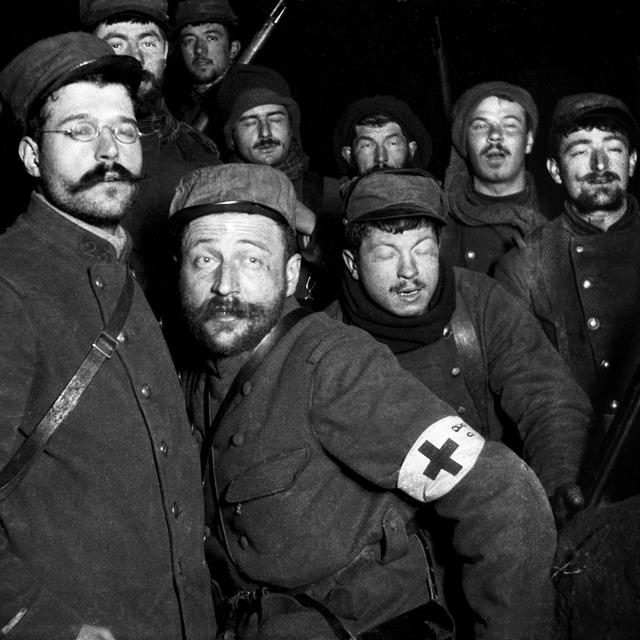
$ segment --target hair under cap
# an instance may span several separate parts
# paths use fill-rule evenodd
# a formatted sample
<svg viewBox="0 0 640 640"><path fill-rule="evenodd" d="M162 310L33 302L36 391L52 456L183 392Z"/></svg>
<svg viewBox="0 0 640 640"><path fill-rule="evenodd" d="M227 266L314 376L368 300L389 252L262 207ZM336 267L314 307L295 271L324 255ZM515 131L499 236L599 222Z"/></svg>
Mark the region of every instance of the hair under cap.
<svg viewBox="0 0 640 640"><path fill-rule="evenodd" d="M200 168L183 177L178 186L170 206L169 223L173 232L178 233L192 220L206 215L224 213L242 213L262 215L286 224L292 231L296 232L296 219L298 214L310 214L309 210L298 200L292 182L283 172L267 165L243 163L231 163Z"/></svg>
<svg viewBox="0 0 640 640"><path fill-rule="evenodd" d="M617 122L628 135L632 146L637 146L640 135L638 124L631 112L623 101L613 96L600 93L587 92L565 96L558 101L553 113L550 129L550 140L559 131L566 130L586 119L605 117Z"/></svg>
<svg viewBox="0 0 640 640"><path fill-rule="evenodd" d="M138 61L131 56L115 55L110 45L96 37L84 32L69 32L41 40L33 44L16 56L0 73L0 93L5 101L9 103L17 119L24 125L33 106L42 103L46 97L64 85L77 81L90 74L99 73L104 74L107 79L127 85L135 92L141 79L142 67Z"/></svg>
<svg viewBox="0 0 640 640"><path fill-rule="evenodd" d="M341 173L347 176L350 172L350 168L341 154L342 147L351 145L355 134L355 127L360 120L367 116L379 114L386 116L391 121L396 122L408 132L409 140L417 142L417 149L412 162L415 167L426 170L432 154L432 143L430 135L420 120L406 103L391 95L375 95L368 97L364 97L350 104L338 122L333 133L333 146L335 159Z"/></svg>
<svg viewBox="0 0 640 640"><path fill-rule="evenodd" d="M466 135L472 113L479 103L486 98L492 96L506 96L523 107L531 120L534 136L537 129L539 119L537 107L530 93L524 88L501 81L488 81L471 87L461 95L455 103L452 110L452 126L451 133L452 143L459 155L466 159L467 153Z"/></svg>
<svg viewBox="0 0 640 640"><path fill-rule="evenodd" d="M385 169L366 174L353 180L345 197L344 211L347 222L363 222L384 220L405 217L427 217L444 225L445 219L441 187L432 175L427 172L416 169Z"/></svg>

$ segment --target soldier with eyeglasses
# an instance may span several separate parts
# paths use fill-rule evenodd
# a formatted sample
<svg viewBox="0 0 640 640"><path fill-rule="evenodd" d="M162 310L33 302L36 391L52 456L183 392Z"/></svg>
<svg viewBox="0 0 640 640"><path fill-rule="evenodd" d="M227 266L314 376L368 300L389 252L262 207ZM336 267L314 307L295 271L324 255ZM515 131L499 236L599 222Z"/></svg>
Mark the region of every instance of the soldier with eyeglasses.
<svg viewBox="0 0 640 640"><path fill-rule="evenodd" d="M140 63L130 56L116 56L108 44L86 33L65 33L33 44L0 71L0 93L24 129L18 153L35 186L26 212L0 238L0 535L0 637L31 640L55 638L73 640L213 640L216 631L202 547L203 511L197 450L167 346L140 286L127 275L132 241L120 222L133 203L143 171L141 141L132 100L143 73ZM16 451L24 452L25 437L47 421L41 420L71 380L84 391L12 490L3 490L8 469L14 469ZM74 374L107 329L125 291L132 294L116 330L107 333L117 347L88 381Z"/></svg>

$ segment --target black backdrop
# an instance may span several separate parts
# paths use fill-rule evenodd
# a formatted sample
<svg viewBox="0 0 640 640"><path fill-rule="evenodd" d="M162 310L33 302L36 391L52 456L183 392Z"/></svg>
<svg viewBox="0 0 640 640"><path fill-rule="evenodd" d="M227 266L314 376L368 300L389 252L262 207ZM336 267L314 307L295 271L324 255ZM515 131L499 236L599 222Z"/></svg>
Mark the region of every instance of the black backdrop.
<svg viewBox="0 0 640 640"><path fill-rule="evenodd" d="M451 93L454 99L470 85L484 80L501 79L523 85L532 92L540 108L542 120L539 138L532 160L534 170L543 172L545 128L555 100L566 93L588 90L605 91L623 98L636 113L638 109L640 56L634 9L626 8L621 0L609 0L593 7L589 3L557 0L374 0L287 0L288 8L269 41L253 61L276 68L287 78L301 107L303 144L316 170L335 176L336 171L330 142L332 129L345 105L361 96L387 92L407 101L426 124L436 144L431 169L440 177L448 159L448 124L442 106L439 72L432 45L435 34L435 16L439 17ZM0 59L2 65L25 46L42 37L78 28L76 0L17 2L3 3L4 25ZM230 0L240 19L240 37L245 45L265 19L276 0Z"/></svg>

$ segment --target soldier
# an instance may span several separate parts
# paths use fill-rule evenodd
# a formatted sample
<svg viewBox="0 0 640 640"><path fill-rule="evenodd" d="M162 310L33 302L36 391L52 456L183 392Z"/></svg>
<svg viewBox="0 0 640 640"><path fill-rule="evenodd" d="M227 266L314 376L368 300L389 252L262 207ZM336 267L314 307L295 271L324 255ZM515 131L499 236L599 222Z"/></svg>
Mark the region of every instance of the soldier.
<svg viewBox="0 0 640 640"><path fill-rule="evenodd" d="M431 503L430 520L447 520L453 528L452 541L461 563L465 594L474 612L475 638L548 638L550 606L549 571L555 536L549 505L534 473L502 444L487 441L397 363L395 356L363 331L332 320L326 314L302 312L293 298L300 262L295 243L296 216L302 206L285 174L266 165L230 164L195 171L183 180L172 203L170 224L180 237L180 281L183 309L190 330L201 346L202 362L183 376L188 405L204 440L203 451L207 532L205 551L226 617L225 628L243 638L346 638L366 631L405 615L385 626L404 638L451 637L451 627L436 601L415 519L420 504Z"/></svg>
<svg viewBox="0 0 640 640"><path fill-rule="evenodd" d="M216 111L217 94L220 83L240 51L240 42L235 36L238 20L227 0L184 0L177 5L173 22L173 29L184 67L183 71L189 77L189 87L176 93L171 104L172 111L181 119L190 124L196 124L203 113L207 115L208 125L204 132L222 148L225 140L221 137L222 124L219 122L220 116Z"/></svg>
<svg viewBox="0 0 640 640"><path fill-rule="evenodd" d="M18 639L135 640L214 640L215 625L202 549L202 505L196 444L189 430L178 382L162 335L143 294L127 270L130 240L119 223L133 200L143 170L140 136L134 115L133 97L143 72L138 62L129 56L115 56L107 43L80 31L60 35L35 43L20 54L0 73L0 91L25 130L19 146L21 161L37 184L27 209L0 239L0 575L0 635Z"/></svg>
<svg viewBox="0 0 640 640"><path fill-rule="evenodd" d="M495 277L530 306L549 338L571 369L593 404L602 429L610 423L640 361L640 330L637 319L640 308L640 267L637 249L640 243L640 217L637 201L627 190L637 162L638 125L626 105L615 97L597 93L568 95L559 101L553 115L547 167L554 181L563 187L565 202L560 215L535 231L526 238L527 247L509 252L498 264Z"/></svg>
<svg viewBox="0 0 640 640"><path fill-rule="evenodd" d="M342 175L351 177L382 168L398 168L415 167L423 169L427 168L432 152L431 138L420 120L406 103L392 96L384 95L376 95L362 98L349 105L336 126L333 137L333 146L337 164Z"/></svg>
<svg viewBox="0 0 640 640"><path fill-rule="evenodd" d="M303 269L297 293L298 299L306 302L315 309L321 309L335 298L338 276L333 267L336 262L332 257L336 251L336 236L334 230L340 223L339 212L341 207L337 180L309 171L309 158L302 148L300 132L300 110L285 79L277 72L263 65L247 65L233 66L221 84L218 96L218 104L224 120L223 129L230 161L268 165L282 170L293 182L298 198L307 206L307 212L297 217L298 231L303 251Z"/></svg>
<svg viewBox="0 0 640 640"><path fill-rule="evenodd" d="M546 220L539 211L537 194L532 175L526 170L526 157L532 151L538 120L537 108L530 94L521 87L498 81L480 83L470 88L456 102L453 109L451 160L445 175L444 187L450 224L442 232L441 251L449 263L491 275L498 258L512 247L523 245L523 236Z"/></svg>
<svg viewBox="0 0 640 640"><path fill-rule="evenodd" d="M167 323L167 330L176 322L170 317L176 305L176 277L166 225L166 218L170 202L180 178L194 168L219 163L217 148L212 141L185 123L177 121L167 109L162 92L168 45L166 34L169 23L166 0L80 0L80 19L84 28L109 44L117 55L131 55L143 65L143 80L137 95L137 115L142 137L144 176L135 204L123 221L123 225L131 235L133 242L132 265L156 315Z"/></svg>

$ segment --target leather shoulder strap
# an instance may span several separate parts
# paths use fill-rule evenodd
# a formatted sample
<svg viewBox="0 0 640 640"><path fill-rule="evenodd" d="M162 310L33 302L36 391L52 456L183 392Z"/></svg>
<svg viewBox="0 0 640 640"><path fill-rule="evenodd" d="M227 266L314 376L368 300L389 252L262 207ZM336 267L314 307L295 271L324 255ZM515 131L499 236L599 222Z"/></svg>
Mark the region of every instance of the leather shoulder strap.
<svg viewBox="0 0 640 640"><path fill-rule="evenodd" d="M23 442L4 468L0 472L0 500L6 499L24 477L56 430L77 404L80 398L106 359L110 358L119 345L117 338L128 316L133 298L134 284L130 271L127 271L126 281L115 308L108 322L92 344L90 351L58 397Z"/></svg>
<svg viewBox="0 0 640 640"><path fill-rule="evenodd" d="M466 385L473 400L483 425L488 425L488 397L487 372L478 337L463 296L457 287L456 289L456 307L452 316L451 324L457 350L463 365L463 372Z"/></svg>

